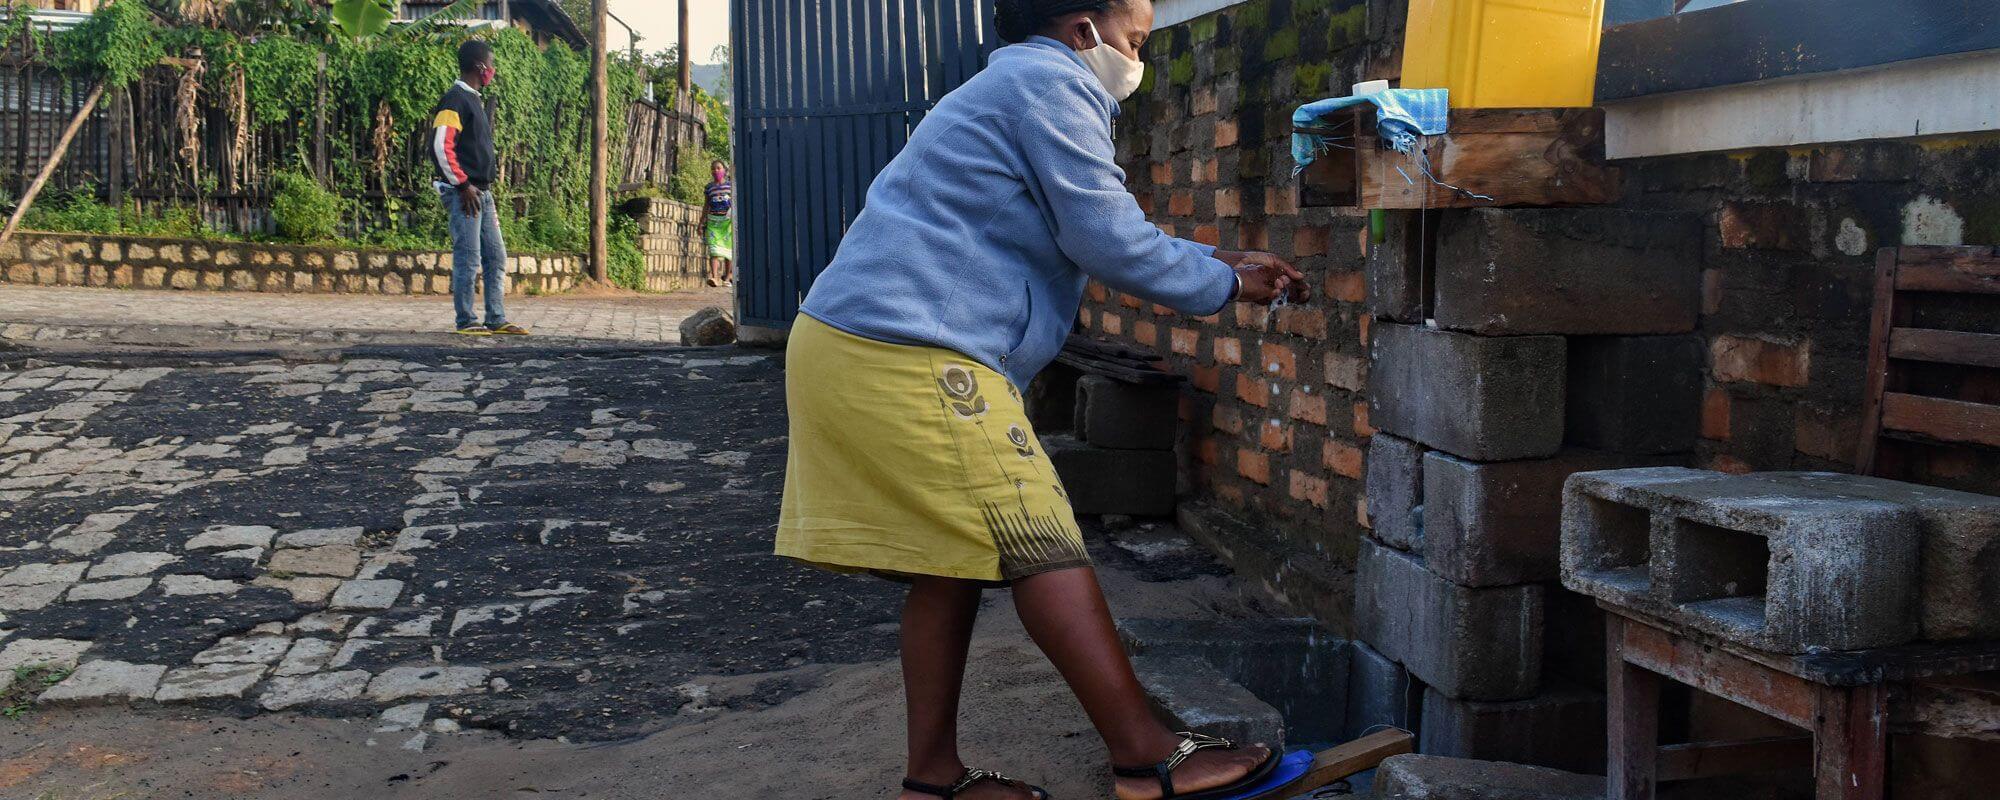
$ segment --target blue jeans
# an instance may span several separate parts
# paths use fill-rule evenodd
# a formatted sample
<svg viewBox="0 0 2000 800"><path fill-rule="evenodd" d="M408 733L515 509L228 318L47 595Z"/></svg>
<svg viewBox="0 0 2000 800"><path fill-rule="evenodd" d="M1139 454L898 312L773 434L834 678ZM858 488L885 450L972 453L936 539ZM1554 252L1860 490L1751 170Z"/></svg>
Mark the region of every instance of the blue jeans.
<svg viewBox="0 0 2000 800"><path fill-rule="evenodd" d="M477 323L473 301L475 274L480 275L484 296L486 327L496 328L506 324L502 296L504 291L503 280L507 259L491 191L479 191L479 213L473 217L464 213L459 192L455 189L439 188L442 201L449 218L449 230L452 243L452 291L456 315L456 327L463 329Z"/></svg>

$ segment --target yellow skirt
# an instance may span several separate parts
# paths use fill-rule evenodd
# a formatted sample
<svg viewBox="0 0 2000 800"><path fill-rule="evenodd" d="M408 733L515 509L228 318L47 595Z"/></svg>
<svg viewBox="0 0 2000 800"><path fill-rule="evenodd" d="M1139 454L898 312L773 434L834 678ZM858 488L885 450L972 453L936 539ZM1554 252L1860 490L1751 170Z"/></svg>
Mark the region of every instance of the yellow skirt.
<svg viewBox="0 0 2000 800"><path fill-rule="evenodd" d="M945 349L890 344L853 336L801 314L790 332L787 354L787 396L790 430L788 465L775 553L835 571L876 573L888 577L928 575L996 582L1091 564L1063 487L1031 427L1019 392L1000 374L960 354Z"/></svg>

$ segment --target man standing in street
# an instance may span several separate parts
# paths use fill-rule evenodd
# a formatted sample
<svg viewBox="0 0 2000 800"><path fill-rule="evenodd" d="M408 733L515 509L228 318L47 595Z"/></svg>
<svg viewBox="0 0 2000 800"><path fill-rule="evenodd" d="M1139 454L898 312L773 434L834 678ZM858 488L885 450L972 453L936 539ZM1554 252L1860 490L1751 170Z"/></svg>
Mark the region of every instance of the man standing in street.
<svg viewBox="0 0 2000 800"><path fill-rule="evenodd" d="M706 210L705 234L710 261L708 283L712 286L733 283L733 228L731 216L733 208L733 186L729 178L729 166L721 160L714 160L711 165L713 181L705 188Z"/></svg>
<svg viewBox="0 0 2000 800"><path fill-rule="evenodd" d="M494 54L488 42L472 38L461 45L456 53L461 77L445 93L433 111L432 154L437 170L436 185L447 213L452 244L452 290L455 307L457 333L468 335L526 335L530 331L506 321L502 298L504 273L507 259L491 191L496 159L492 128L480 94L495 78ZM473 304L476 275L483 286L485 319L480 325Z"/></svg>

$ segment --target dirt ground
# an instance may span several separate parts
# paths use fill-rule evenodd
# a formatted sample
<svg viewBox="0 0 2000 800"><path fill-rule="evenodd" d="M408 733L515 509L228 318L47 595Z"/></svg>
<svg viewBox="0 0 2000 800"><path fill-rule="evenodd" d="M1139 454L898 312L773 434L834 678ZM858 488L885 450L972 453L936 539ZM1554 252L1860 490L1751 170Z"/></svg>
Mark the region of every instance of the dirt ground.
<svg viewBox="0 0 2000 800"><path fill-rule="evenodd" d="M173 798L284 798L294 800L438 798L684 798L821 800L888 797L900 773L903 742L899 671L894 661L839 666L812 665L785 672L711 681L705 707L657 720L657 732L623 741L582 745L556 740L513 741L487 731L435 738L424 753L399 748L410 733L375 733L375 719L330 719L273 713L244 719L121 709L37 711L20 720L0 723L0 797L24 800L167 800ZM1003 591L990 596L976 636L966 698L964 748L967 761L1039 782L1061 798L1107 797L1109 785L1105 754L1087 721L1052 669L1024 634ZM1239 616L1262 611L1232 580L1211 575L1149 581L1140 569L1120 568L1115 549L1101 576L1120 616ZM773 680L811 687L774 705L764 705L755 698ZM645 717L646 708L619 711Z"/></svg>

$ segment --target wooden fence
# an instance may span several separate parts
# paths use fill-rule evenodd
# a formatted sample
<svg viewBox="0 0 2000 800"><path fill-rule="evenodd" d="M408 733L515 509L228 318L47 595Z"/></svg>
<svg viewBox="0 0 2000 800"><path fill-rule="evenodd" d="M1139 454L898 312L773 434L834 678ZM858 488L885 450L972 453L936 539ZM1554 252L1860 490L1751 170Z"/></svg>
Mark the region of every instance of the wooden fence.
<svg viewBox="0 0 2000 800"><path fill-rule="evenodd" d="M154 67L126 91L108 92L78 134L50 182L50 191L90 189L114 205L131 202L143 209L164 203L193 208L211 226L231 232L267 232L272 175L282 170L305 168L326 179L336 160L347 165L345 194L360 200L361 213L385 215L391 198L408 201L431 189L426 136L387 119L386 108L366 109L328 97L323 66L312 117L260 125L245 96L242 74L207 81L208 63L192 58ZM83 103L91 81L48 66L23 44L0 54L0 207L11 205L46 160L61 132ZM665 105L642 100L632 104L624 131L614 131L614 175L621 190L667 185L683 142L700 148L707 134L703 110L684 99ZM503 187L563 166L505 159L496 167ZM357 193L350 178L357 167L366 174Z"/></svg>

